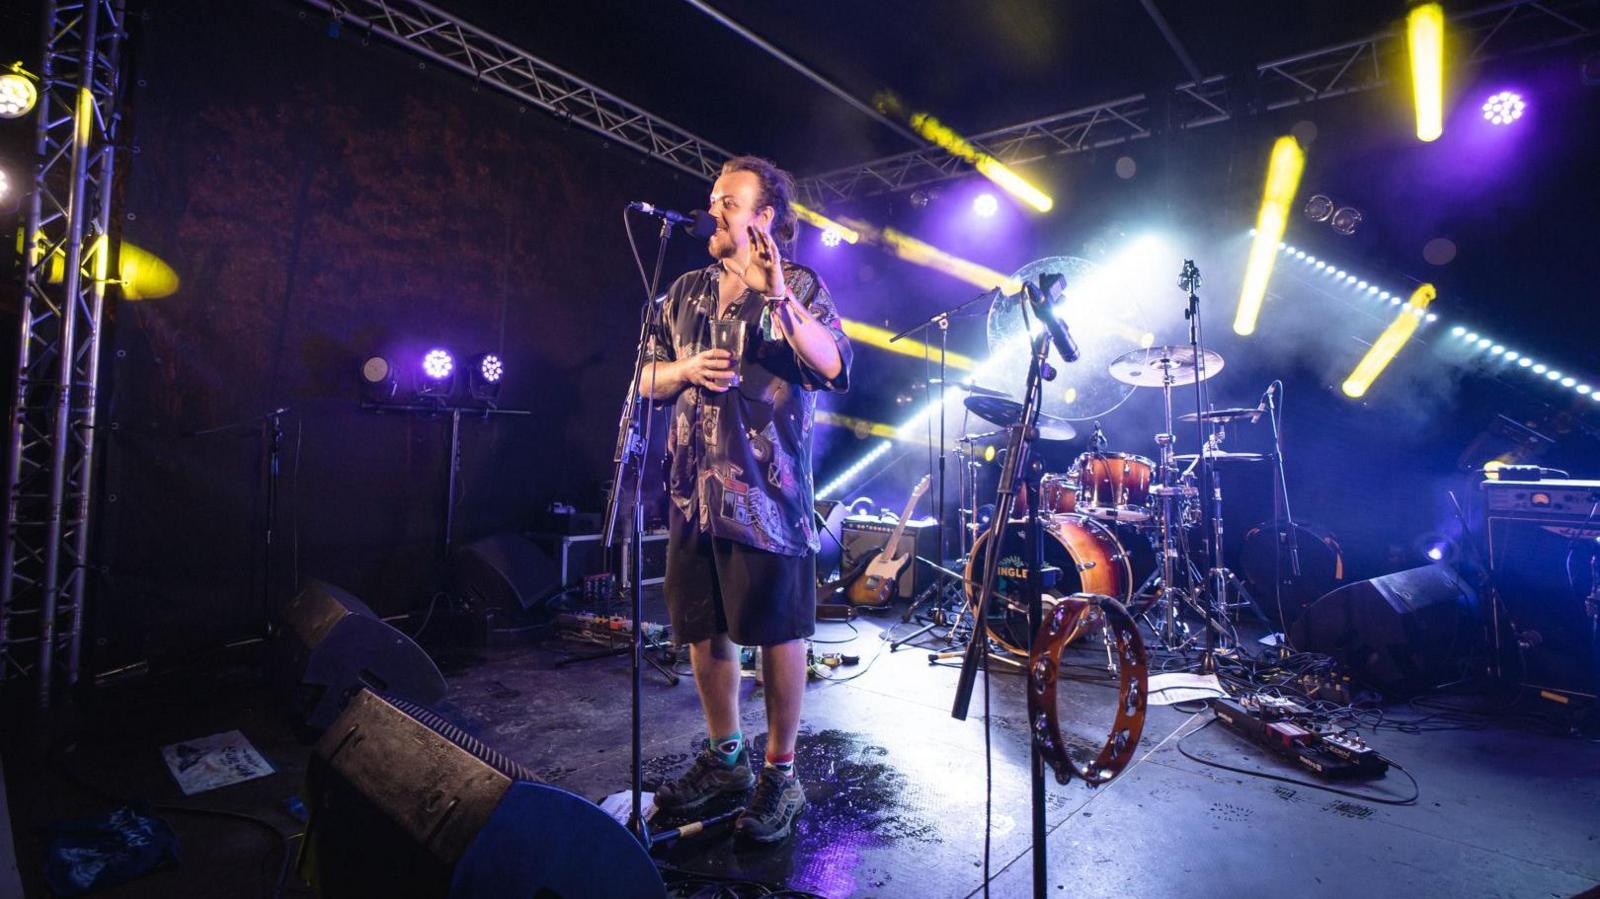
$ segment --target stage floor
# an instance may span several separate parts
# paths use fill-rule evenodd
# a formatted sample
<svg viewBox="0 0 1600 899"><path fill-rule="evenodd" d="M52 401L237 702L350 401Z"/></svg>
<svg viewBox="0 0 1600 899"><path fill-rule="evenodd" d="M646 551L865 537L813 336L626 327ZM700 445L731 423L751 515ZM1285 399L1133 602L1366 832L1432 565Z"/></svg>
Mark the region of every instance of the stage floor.
<svg viewBox="0 0 1600 899"><path fill-rule="evenodd" d="M1302 895L1567 897L1600 886L1600 743L1544 732L1527 715L1432 720L1416 732L1368 731L1369 742L1415 775L1422 793L1414 806L1388 806L1210 768L1182 756L1176 746L1233 766L1304 777L1218 727L1195 733L1211 716L1152 707L1135 762L1109 786L1048 785L1049 869L1054 893L1079 896ZM930 665L927 649L880 650L882 627L910 630L896 615L847 625L822 623L817 638L852 642L816 648L861 654L863 667L836 669L848 681L814 682L807 696L797 762L810 799L792 840L772 848L748 848L717 832L657 850L660 860L684 871L752 880L834 896L959 897L981 895L985 797L983 702L980 688L966 722L949 716L957 668ZM109 808L94 790L259 816L288 834L300 831L282 803L298 791L309 749L294 740L261 691L220 679L186 678L117 707L52 765L29 774L8 754L5 765L24 881L38 887L39 824ZM562 666L564 655L591 651L581 643L438 654L451 688L442 712L549 781L593 800L627 788L629 777L629 669L626 655ZM269 896L281 856L270 835L245 823L163 812L183 840L183 864L100 894L107 896ZM994 896L1026 895L1031 883L1027 750L1020 676L995 674L992 693ZM184 800L161 765L159 745L238 727L279 770L271 776ZM672 686L646 668L644 695L646 788L686 765L705 735L691 679ZM1062 682L1071 702L1098 711L1115 696L1103 683ZM756 683L744 680L744 731L763 743L764 717ZM1377 783L1345 785L1375 796L1404 797L1411 784L1393 771ZM1389 709L1393 718L1417 718L1420 713L1403 705Z"/></svg>

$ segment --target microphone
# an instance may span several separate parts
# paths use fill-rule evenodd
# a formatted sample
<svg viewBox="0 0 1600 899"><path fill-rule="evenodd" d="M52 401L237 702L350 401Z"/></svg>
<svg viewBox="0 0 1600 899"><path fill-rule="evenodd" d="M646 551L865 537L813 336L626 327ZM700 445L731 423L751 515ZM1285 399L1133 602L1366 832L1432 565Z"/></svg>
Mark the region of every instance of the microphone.
<svg viewBox="0 0 1600 899"><path fill-rule="evenodd" d="M1066 326L1053 313L1050 303L1064 285L1064 279L1059 275L1047 274L1041 276L1040 281L1049 292L1049 297L1031 282L1023 281L1024 295L1034 314L1045 327L1058 353L1064 361L1070 363L1078 360L1080 353Z"/></svg>
<svg viewBox="0 0 1600 899"><path fill-rule="evenodd" d="M664 208L642 201L632 201L627 204L627 208L664 219L671 224L683 226L688 233L698 238L707 238L715 231L716 225L715 220L704 210L695 210L687 214Z"/></svg>

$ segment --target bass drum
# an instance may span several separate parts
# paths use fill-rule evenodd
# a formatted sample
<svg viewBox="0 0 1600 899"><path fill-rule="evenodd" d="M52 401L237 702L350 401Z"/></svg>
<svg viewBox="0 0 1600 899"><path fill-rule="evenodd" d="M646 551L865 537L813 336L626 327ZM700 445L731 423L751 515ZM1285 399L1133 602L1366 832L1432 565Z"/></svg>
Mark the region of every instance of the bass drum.
<svg viewBox="0 0 1600 899"><path fill-rule="evenodd" d="M1054 584L1045 588L1044 614L1047 618L1057 599L1082 592L1110 596L1128 606L1144 576L1155 568L1155 555L1143 538L1134 535L1131 543L1144 552L1128 552L1109 525L1078 513L1040 519L1045 567L1060 569ZM1002 530L995 596L985 615L989 636L1008 652L1027 657L1030 638L1024 594L1028 574L1026 523L1013 521ZM981 587L986 559L995 531L991 529L980 536L974 545L964 573L968 598L974 602Z"/></svg>

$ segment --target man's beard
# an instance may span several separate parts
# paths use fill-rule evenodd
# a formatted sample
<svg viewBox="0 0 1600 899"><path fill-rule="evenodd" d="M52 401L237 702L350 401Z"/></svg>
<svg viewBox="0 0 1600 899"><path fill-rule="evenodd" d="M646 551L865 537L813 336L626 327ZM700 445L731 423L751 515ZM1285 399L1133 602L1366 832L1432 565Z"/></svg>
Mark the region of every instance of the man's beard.
<svg viewBox="0 0 1600 899"><path fill-rule="evenodd" d="M708 240L708 252L713 258L718 259L733 258L737 253L738 247L729 232L718 230Z"/></svg>

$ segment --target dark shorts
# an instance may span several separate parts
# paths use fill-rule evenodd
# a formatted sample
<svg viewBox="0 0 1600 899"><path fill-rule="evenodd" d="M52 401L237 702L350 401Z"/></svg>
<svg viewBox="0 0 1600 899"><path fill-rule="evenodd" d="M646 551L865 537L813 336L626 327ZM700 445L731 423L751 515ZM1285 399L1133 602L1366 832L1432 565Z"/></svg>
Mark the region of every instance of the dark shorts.
<svg viewBox="0 0 1600 899"><path fill-rule="evenodd" d="M769 646L811 636L815 629L816 589L816 555L786 556L765 551L731 540L702 534L673 509L670 518L664 588L674 640L681 644L698 643L724 631L734 643L745 646Z"/></svg>

